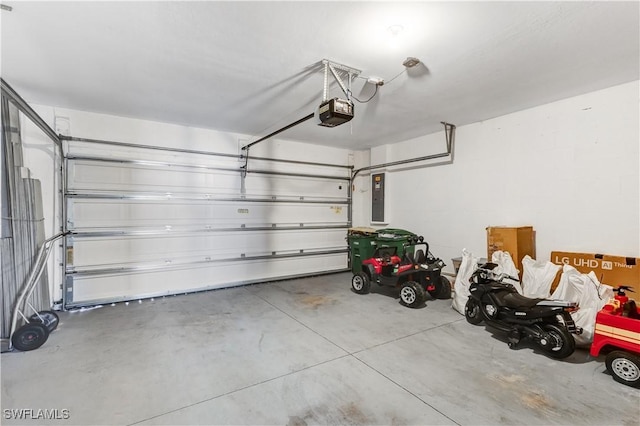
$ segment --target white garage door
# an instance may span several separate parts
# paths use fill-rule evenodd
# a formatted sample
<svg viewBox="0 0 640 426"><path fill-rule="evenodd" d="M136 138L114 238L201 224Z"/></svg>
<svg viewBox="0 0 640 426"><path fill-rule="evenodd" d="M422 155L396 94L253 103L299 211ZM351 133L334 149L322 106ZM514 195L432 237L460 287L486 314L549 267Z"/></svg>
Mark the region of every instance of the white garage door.
<svg viewBox="0 0 640 426"><path fill-rule="evenodd" d="M66 273L64 303L66 308L160 296L343 270L347 268L346 230L349 225L349 166L251 158L246 178L240 171L243 161L234 155L145 147L129 144L68 138L66 149L66 224L71 234L67 239Z"/></svg>

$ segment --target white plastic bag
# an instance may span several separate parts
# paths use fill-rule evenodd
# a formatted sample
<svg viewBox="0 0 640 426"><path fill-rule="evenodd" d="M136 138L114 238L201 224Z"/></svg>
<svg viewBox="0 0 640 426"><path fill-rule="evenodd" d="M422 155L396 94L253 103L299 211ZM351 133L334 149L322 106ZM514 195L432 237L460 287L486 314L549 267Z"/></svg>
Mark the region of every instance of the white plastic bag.
<svg viewBox="0 0 640 426"><path fill-rule="evenodd" d="M492 254L491 262L496 264L499 266L493 270L498 274L503 273L515 277L519 277L519 272L515 265L511 256L508 252L504 251L497 251ZM504 282L507 283L512 284L520 294L524 294L520 282L508 279L505 279Z"/></svg>
<svg viewBox="0 0 640 426"><path fill-rule="evenodd" d="M575 343L580 346L592 344L594 331L596 314L606 304L609 299L614 297L612 287L605 284L601 284L592 270L589 274L583 274L579 272L573 267L568 265L564 265L559 285L552 295L553 299L565 300L579 303L579 309L571 314L573 319L577 326L583 329L582 335L574 335Z"/></svg>
<svg viewBox="0 0 640 426"><path fill-rule="evenodd" d="M532 298L549 298L551 285L562 266L546 261L536 261L527 255L522 259L523 269L523 277L522 281L523 295Z"/></svg>
<svg viewBox="0 0 640 426"><path fill-rule="evenodd" d="M473 256L472 254L465 249L463 249L461 262L454 285L454 296L452 302L452 308L464 315L464 311L466 303L470 294L469 287L469 280L472 274L477 268L478 258Z"/></svg>

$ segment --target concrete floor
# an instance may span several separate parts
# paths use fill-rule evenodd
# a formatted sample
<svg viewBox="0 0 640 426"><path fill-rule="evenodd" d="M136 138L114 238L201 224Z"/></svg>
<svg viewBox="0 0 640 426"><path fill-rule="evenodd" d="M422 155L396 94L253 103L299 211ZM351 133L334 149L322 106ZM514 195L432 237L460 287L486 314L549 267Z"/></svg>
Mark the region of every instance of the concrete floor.
<svg viewBox="0 0 640 426"><path fill-rule="evenodd" d="M640 425L640 391L617 383L606 373L602 357L593 360L583 348L563 362L547 358L530 345L511 351L502 337L469 323L444 300L429 300L421 310L402 307L391 292L374 288L372 294L361 296L350 291L350 273L339 274L172 297L81 312L61 313L61 324L41 349L24 353L6 353L1 356L3 424L41 424L47 421L18 421L8 418L8 409L44 409L68 410L69 419L49 422L59 424L235 424L268 425L347 424L351 425L548 424Z"/></svg>

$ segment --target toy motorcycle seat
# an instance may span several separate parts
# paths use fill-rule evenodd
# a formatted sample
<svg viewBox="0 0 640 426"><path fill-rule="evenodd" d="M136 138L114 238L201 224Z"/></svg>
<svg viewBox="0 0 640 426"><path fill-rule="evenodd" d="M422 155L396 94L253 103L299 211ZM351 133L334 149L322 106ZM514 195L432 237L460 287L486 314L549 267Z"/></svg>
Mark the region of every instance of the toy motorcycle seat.
<svg viewBox="0 0 640 426"><path fill-rule="evenodd" d="M537 304L540 306L550 306L568 308L577 308L579 303L575 302L563 300L547 299L546 299L540 299L541 301Z"/></svg>
<svg viewBox="0 0 640 426"><path fill-rule="evenodd" d="M507 307L514 308L529 308L534 306L546 299L536 298L529 298L522 295L516 292L510 292L502 297L502 301Z"/></svg>

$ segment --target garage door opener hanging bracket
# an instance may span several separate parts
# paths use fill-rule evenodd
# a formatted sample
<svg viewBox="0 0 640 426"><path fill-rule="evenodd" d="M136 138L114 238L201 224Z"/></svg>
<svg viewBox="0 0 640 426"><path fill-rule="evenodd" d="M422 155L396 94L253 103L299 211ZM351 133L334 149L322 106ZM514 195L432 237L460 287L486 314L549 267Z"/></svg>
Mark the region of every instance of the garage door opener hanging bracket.
<svg viewBox="0 0 640 426"><path fill-rule="evenodd" d="M329 78L329 71L347 98L345 102L351 106L351 116L344 121L349 121L353 115L353 104L351 100L351 84L353 79L360 75L361 71L357 69L335 62L323 58L324 72L323 97L322 96L321 108L330 102L339 101L338 99L328 100ZM241 158L244 158L244 165L240 166L241 172L241 193L245 194L245 179L248 172L249 152L250 147L274 136L282 132L298 125L314 117L316 112L314 112L275 131L261 138L242 147L242 151ZM347 74L347 86L343 81L337 70ZM329 125L325 123L320 124L333 128L336 124Z"/></svg>

